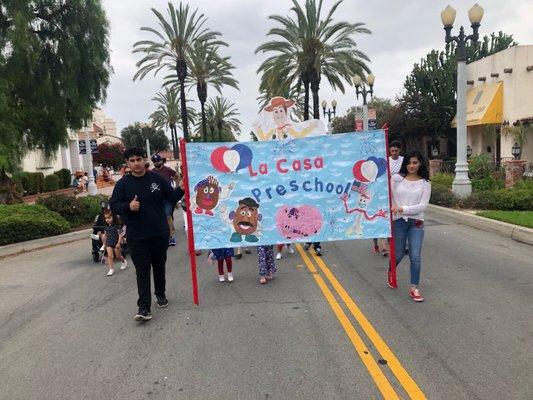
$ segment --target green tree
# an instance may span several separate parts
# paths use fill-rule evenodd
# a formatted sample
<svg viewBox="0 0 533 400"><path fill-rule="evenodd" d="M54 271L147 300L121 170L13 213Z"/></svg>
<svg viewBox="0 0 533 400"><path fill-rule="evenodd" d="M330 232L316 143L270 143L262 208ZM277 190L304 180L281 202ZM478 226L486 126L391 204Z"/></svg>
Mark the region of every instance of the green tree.
<svg viewBox="0 0 533 400"><path fill-rule="evenodd" d="M419 63L415 64L410 74L406 78L404 85L404 93L398 100L407 117L415 120L410 125L410 129L418 129L414 131L404 131L403 135L420 138L429 133L434 144L439 137L445 137L455 144L455 130L451 128L451 122L456 113L457 59L455 53L455 46L447 46L444 51L433 50ZM472 62L517 44L510 35L500 32L485 37L480 41L467 47L468 62Z"/></svg>
<svg viewBox="0 0 533 400"><path fill-rule="evenodd" d="M368 104L368 109L376 109L376 125L379 130L391 117L391 115L394 111L394 107L389 99L374 97ZM335 117L332 121L332 133L338 133L353 132L355 128L355 120L356 108L352 106L343 116Z"/></svg>
<svg viewBox="0 0 533 400"><path fill-rule="evenodd" d="M207 19L203 14L198 14L198 10L191 12L189 5L183 5L181 1L177 9L169 1L168 6L168 21L157 9L151 9L159 21L159 30L149 27L142 27L141 30L151 33L157 37L155 41L149 40L140 41L135 43L133 52L143 54L143 58L136 64L138 70L134 76L134 80L143 78L150 72L156 74L163 69L174 72L179 82L180 104L181 119L185 140L189 141L188 119L185 86L188 73L188 68L195 43L208 43L212 46L228 46L225 42L218 40L220 33L210 30L204 26Z"/></svg>
<svg viewBox="0 0 533 400"><path fill-rule="evenodd" d="M91 115L93 107L105 98L111 70L108 43L109 26L100 0L55 0L21 1L7 0L0 4L0 165L11 170L15 169L25 151L40 147L48 157L66 140L68 127L78 130Z"/></svg>
<svg viewBox="0 0 533 400"><path fill-rule="evenodd" d="M126 148L132 147L134 146L142 148L146 148L146 139L148 139L150 144L150 149L152 154L160 151L167 150L169 146L169 140L162 129L157 129L150 125L137 122L126 127L121 132L121 137Z"/></svg>
<svg viewBox="0 0 533 400"><path fill-rule="evenodd" d="M174 155L175 159L179 159L179 143L177 129L178 124L181 122L181 118L178 95L175 89L165 88L165 92L158 92L152 100L156 102L158 105L155 111L150 116L151 124L157 129L170 129ZM187 111L189 124L195 124L197 113L193 108L187 106ZM191 102L187 99L187 103Z"/></svg>
<svg viewBox="0 0 533 400"><path fill-rule="evenodd" d="M221 90L225 86L230 86L238 90L238 84L237 80L233 78L232 71L234 68L230 61L230 57L221 57L219 53L220 49L219 46L213 46L206 42L199 41L194 44L190 57L190 72L187 83L191 90L195 86L201 107L201 134L203 139L207 131L206 117L205 112L205 104L207 100L208 90L208 86L212 86L222 96ZM180 83L175 74L166 78L165 84L175 85Z"/></svg>
<svg viewBox="0 0 533 400"><path fill-rule="evenodd" d="M119 170L121 166L124 162L124 158L123 154L125 149L124 145L119 143L111 144L103 143L98 146L98 153L93 155L93 161L104 166L112 166L114 170Z"/></svg>
<svg viewBox="0 0 533 400"><path fill-rule="evenodd" d="M239 114L234 103L230 102L226 98L217 97L209 100L206 113L208 129L209 133L207 141L211 142L216 141L236 141L234 134L240 135L240 128L241 122L236 118Z"/></svg>
<svg viewBox="0 0 533 400"><path fill-rule="evenodd" d="M268 18L278 23L282 26L270 30L268 34L277 38L263 44L256 49L256 53L274 53L274 55L265 60L257 70L261 76L261 89L269 95L276 95L276 89L295 86L299 89L303 84L304 92L304 119L308 119L309 99L309 90L313 100L313 118L320 118L319 91L322 75L324 75L333 89L338 89L344 94L344 81L350 84L352 76L369 70L365 62L370 60L367 56L357 48L356 42L351 37L356 34L369 34L370 32L363 23L334 22L333 15L343 0L335 2L324 18L322 16L322 0L305 0L305 8L301 7L297 0L292 0L293 6L290 10L295 14L295 18L273 15Z"/></svg>

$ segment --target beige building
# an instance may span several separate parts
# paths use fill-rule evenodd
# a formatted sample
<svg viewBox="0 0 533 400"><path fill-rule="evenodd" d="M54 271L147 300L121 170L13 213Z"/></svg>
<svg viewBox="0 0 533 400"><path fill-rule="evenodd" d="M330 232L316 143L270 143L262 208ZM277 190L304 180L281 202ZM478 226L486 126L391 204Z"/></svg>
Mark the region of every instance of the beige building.
<svg viewBox="0 0 533 400"><path fill-rule="evenodd" d="M517 139L511 134L505 134L509 127L521 126L526 132L526 140L521 149L521 159L533 163L533 45L512 47L474 62L467 65L467 81L469 88L467 95L467 128L468 142L473 154L489 154L496 163L514 158L511 150Z"/></svg>
<svg viewBox="0 0 533 400"><path fill-rule="evenodd" d="M72 172L87 170L87 161L83 156L79 154L79 142L86 139L84 129L76 132L69 130L68 133L67 146L61 146L58 150L55 155L48 159L44 158L44 153L38 149L28 153L24 158L22 164L23 170L29 172L42 172L46 175L63 168L69 169ZM105 143L122 143L121 138L117 134L116 122L112 119L107 117L100 108L94 108L93 113L92 120L89 125L89 139L96 139L98 144Z"/></svg>

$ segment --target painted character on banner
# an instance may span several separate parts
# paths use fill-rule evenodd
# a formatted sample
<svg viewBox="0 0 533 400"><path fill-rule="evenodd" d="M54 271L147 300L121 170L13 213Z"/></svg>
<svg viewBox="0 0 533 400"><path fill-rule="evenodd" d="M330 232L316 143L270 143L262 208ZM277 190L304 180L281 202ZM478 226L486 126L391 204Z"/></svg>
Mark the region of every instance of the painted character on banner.
<svg viewBox="0 0 533 400"><path fill-rule="evenodd" d="M194 190L196 194L195 198L191 198L192 208L195 214L204 214L208 216L213 216L213 210L216 208L220 201L228 198L235 187L235 182L230 182L228 185L220 186L218 180L210 175L204 179L195 184Z"/></svg>
<svg viewBox="0 0 533 400"><path fill-rule="evenodd" d="M223 221L232 227L234 231L229 241L235 243L244 241L253 243L259 241L259 239L256 235L259 230L259 223L262 219L262 215L258 212L259 205L255 200L249 197L239 200L237 209L228 212L227 208L224 206L220 206L220 211Z"/></svg>
<svg viewBox="0 0 533 400"><path fill-rule="evenodd" d="M321 213L315 206L309 205L303 205L298 207L288 206L283 206L279 208L276 214L276 226L280 234L284 237L291 240L308 237L317 234L320 230L322 226L323 220Z"/></svg>
<svg viewBox="0 0 533 400"><path fill-rule="evenodd" d="M372 192L367 190L358 190L358 207L351 209L348 208L348 197L345 193L341 198L343 202L346 213L349 214L356 212L355 221L353 225L345 231L347 235L352 235L363 236L363 218L367 221L372 221L378 218L387 218L387 213L382 209L378 210L378 212L373 215L369 215L366 210L367 206L371 203L372 199Z"/></svg>

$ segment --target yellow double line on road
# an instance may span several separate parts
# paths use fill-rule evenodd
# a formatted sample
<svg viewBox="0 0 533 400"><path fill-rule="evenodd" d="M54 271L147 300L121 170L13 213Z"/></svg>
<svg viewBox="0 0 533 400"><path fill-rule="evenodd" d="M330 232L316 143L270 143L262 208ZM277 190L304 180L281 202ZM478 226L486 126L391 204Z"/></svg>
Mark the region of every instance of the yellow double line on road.
<svg viewBox="0 0 533 400"><path fill-rule="evenodd" d="M411 400L427 399L423 393L402 365L394 354L330 270L321 258L313 254L314 261L340 297L348 309L379 353L383 359L387 360L387 364L396 378ZM323 278L301 245L296 245L297 250L305 263L352 343L356 351L385 399L401 399L370 352L368 348Z"/></svg>

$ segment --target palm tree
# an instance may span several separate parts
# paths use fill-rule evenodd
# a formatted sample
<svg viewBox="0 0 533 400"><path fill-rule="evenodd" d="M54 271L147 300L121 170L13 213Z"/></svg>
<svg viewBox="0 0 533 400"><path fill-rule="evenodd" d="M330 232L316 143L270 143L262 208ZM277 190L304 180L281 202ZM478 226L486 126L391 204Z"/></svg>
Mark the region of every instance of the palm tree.
<svg viewBox="0 0 533 400"><path fill-rule="evenodd" d="M201 106L201 110L202 124L201 128L202 136L205 140L207 129L205 109L205 104L207 100L208 88L209 84L221 95L222 87L227 85L239 90L237 80L233 78L232 71L234 67L230 62L230 57L221 57L219 54L219 46L213 46L206 42L196 42L193 47L190 57L190 74L187 80L187 84L189 88L196 87L197 93ZM165 78L165 85L176 85L179 81L175 74L171 74Z"/></svg>
<svg viewBox="0 0 533 400"><path fill-rule="evenodd" d="M224 98L218 97L209 100L206 111L206 117L211 133L211 141L215 141L215 131L216 129L218 142L226 138L225 141L234 141L233 132L240 134L240 127L241 123L236 117L240 115L236 108L235 104Z"/></svg>
<svg viewBox="0 0 533 400"><path fill-rule="evenodd" d="M134 53L141 53L145 55L136 65L138 70L134 76L134 80L144 78L148 73L153 71L155 75L163 69L175 71L179 81L180 97L180 107L181 119L185 140L189 141L188 120L186 105L185 85L193 44L197 42L208 42L214 46L227 44L217 39L221 34L204 27L207 20L203 13L198 15L198 9L191 13L189 5L183 5L181 1L177 10L173 4L168 2L168 21L157 9L151 9L158 19L160 31L150 27L142 27L141 31L147 31L157 36L156 41L148 40L139 41L134 44Z"/></svg>
<svg viewBox="0 0 533 400"><path fill-rule="evenodd" d="M292 0L293 4L291 11L296 15L295 19L277 15L273 15L268 18L281 24L280 28L272 28L267 35L277 36L277 40L270 41L263 44L256 49L256 53L274 52L276 54L263 62L258 70L262 75L262 84L267 88L271 82L288 80L291 85L304 86L304 118L308 116L309 94L310 89L313 99L313 118L320 118L319 99L319 91L322 74L324 75L333 89L338 88L343 94L345 90L343 81L350 83L353 75L370 70L365 62L370 60L365 54L357 49L357 45L351 36L355 34L370 34L370 30L366 28L364 23L334 22L332 17L343 0L337 1L328 12L325 19L321 18L323 0L305 0L305 11L296 0Z"/></svg>
<svg viewBox="0 0 533 400"><path fill-rule="evenodd" d="M180 111L177 92L173 89L165 88L165 92L158 92L152 100L156 101L158 105L155 111L149 116L153 126L158 129L170 129L173 148L174 158L179 159L177 125L181 120ZM188 120L194 124L197 116L196 112L191 108L187 107Z"/></svg>

